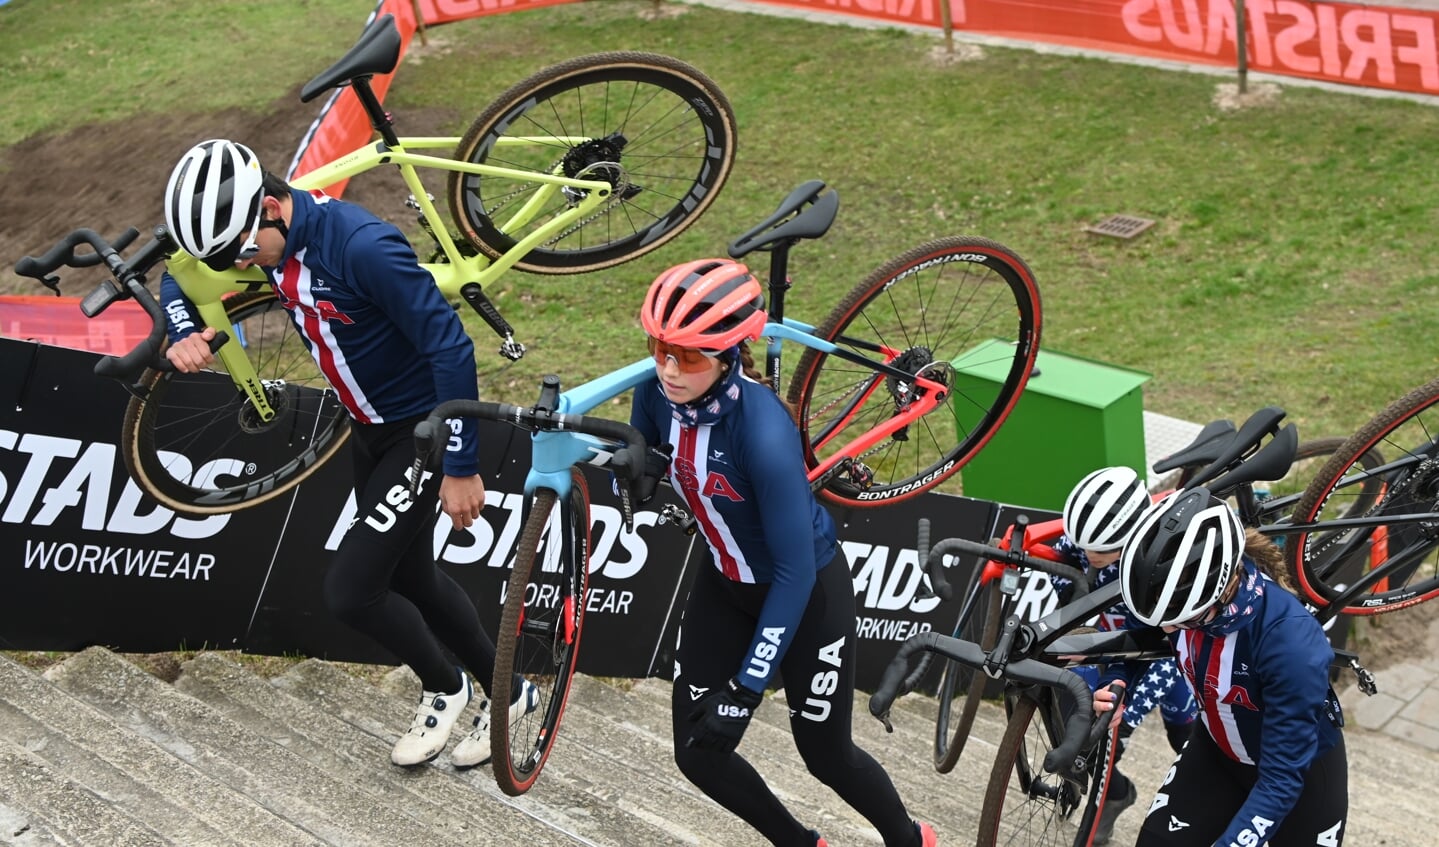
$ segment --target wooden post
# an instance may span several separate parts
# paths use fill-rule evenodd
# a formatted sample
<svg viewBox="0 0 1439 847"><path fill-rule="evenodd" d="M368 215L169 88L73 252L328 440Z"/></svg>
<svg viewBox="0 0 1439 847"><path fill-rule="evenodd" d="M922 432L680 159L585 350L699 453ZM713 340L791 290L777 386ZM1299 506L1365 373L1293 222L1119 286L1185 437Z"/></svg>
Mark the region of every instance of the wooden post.
<svg viewBox="0 0 1439 847"><path fill-rule="evenodd" d="M416 21L416 30L420 38L422 46L427 46L427 38L425 28L425 23L419 0L412 0L413 7Z"/></svg>
<svg viewBox="0 0 1439 847"><path fill-rule="evenodd" d="M953 45L952 24L952 15L950 5L950 0L940 0L939 4L941 13L942 28L944 34L946 50L948 55L952 56L954 51Z"/></svg>
<svg viewBox="0 0 1439 847"><path fill-rule="evenodd" d="M1236 12L1236 36L1238 83L1238 93L1242 95L1247 92L1247 48L1246 5L1245 0L1235 0Z"/></svg>

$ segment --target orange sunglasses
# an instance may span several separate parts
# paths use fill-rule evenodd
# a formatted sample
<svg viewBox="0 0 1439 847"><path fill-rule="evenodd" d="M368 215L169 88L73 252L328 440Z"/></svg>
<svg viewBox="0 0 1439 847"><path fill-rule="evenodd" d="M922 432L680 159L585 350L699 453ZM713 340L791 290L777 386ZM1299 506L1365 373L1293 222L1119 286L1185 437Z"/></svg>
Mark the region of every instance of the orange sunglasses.
<svg viewBox="0 0 1439 847"><path fill-rule="evenodd" d="M663 367L667 359L674 358L681 373L699 373L708 369L712 360L721 354L717 351L703 350L672 345L649 336L648 348L658 366Z"/></svg>

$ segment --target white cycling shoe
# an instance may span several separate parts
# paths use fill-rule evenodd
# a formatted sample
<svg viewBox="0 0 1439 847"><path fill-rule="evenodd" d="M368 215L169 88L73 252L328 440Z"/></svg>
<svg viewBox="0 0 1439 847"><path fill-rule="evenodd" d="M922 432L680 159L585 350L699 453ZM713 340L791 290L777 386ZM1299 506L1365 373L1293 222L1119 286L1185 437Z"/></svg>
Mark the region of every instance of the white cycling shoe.
<svg viewBox="0 0 1439 847"><path fill-rule="evenodd" d="M416 766L434 760L444 749L448 742L451 731L471 699L473 691L469 675L461 670L461 688L453 693L423 691L415 717L411 725L392 750L391 759L395 765L406 767Z"/></svg>
<svg viewBox="0 0 1439 847"><path fill-rule="evenodd" d="M456 745L451 754L451 762L456 769L467 769L488 763L492 759L490 734L491 720L490 701L486 698L480 702L480 712L474 719L471 731ZM540 690L531 682L524 679L519 697L510 704L508 718L511 723L534 711L539 706Z"/></svg>

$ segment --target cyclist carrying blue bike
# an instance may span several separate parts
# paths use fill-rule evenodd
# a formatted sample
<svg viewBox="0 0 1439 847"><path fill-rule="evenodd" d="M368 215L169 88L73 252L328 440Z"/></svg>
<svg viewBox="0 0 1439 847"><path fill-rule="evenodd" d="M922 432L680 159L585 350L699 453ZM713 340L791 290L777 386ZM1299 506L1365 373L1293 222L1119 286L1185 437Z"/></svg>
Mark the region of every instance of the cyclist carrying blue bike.
<svg viewBox="0 0 1439 847"><path fill-rule="evenodd" d="M1182 671L1198 702L1200 718L1151 804L1137 843L1139 847L1204 845L1292 847L1342 844L1347 813L1347 766L1340 706L1328 680L1333 653L1320 623L1296 598L1265 573L1279 562L1280 552L1266 537L1245 530L1229 506L1202 487L1175 493L1148 508L1120 557L1121 594L1133 620L1167 632ZM1096 712L1113 710L1111 693L1102 687L1095 695ZM1109 669L1100 681L1125 680L1127 668Z"/></svg>
<svg viewBox="0 0 1439 847"><path fill-rule="evenodd" d="M685 604L673 688L672 713L676 764L690 781L777 846L802 847L826 844L823 837L794 818L747 760L735 752L773 677L782 674L795 744L810 771L876 827L887 847L933 847L937 842L933 828L912 820L884 768L851 740L856 657L855 606L850 572L838 547L833 520L811 494L796 424L777 394L760 382L745 342L758 336L767 321L761 286L742 263L709 258L676 266L657 277L642 304L641 319L656 366L656 379L636 387L630 422L651 442L676 445L668 476L709 547Z"/></svg>

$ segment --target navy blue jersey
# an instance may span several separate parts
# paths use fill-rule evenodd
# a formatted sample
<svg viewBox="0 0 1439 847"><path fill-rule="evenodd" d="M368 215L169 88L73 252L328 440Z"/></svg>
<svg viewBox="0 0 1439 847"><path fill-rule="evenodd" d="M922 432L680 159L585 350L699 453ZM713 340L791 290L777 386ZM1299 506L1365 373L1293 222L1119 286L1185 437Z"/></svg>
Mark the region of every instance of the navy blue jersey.
<svg viewBox="0 0 1439 847"><path fill-rule="evenodd" d="M1329 683L1329 668L1335 656L1321 626L1294 596L1267 577L1262 577L1263 592L1255 599L1255 610L1234 632L1213 635L1202 628L1171 632L1180 668L1194 694L1205 729L1226 757L1257 768L1257 782L1217 843L1223 845L1254 843L1255 832L1269 831L1281 824L1299 798L1310 764L1339 743L1342 723L1341 709ZM1247 569L1255 566L1246 558Z"/></svg>
<svg viewBox="0 0 1439 847"><path fill-rule="evenodd" d="M294 190L285 252L278 267L263 269L313 358L354 420L365 425L391 422L427 414L443 400L477 398L477 380L472 343L457 316L398 229L359 206L314 193ZM475 421L450 424L459 437L449 439L443 464L446 475L472 476L478 468ZM162 279L161 299L169 318L173 341L200 328L192 307L168 273Z"/></svg>
<svg viewBox="0 0 1439 847"><path fill-rule="evenodd" d="M816 573L836 556L836 534L832 518L817 502L809 488L798 431L786 408L770 388L747 379L739 379L740 395L737 403L713 424L690 425L677 420L656 379L635 388L630 422L653 444L670 443L675 448L669 476L676 490L696 519L717 567L726 578L738 582L770 585L746 659L735 678L752 690L763 691L790 645L815 583Z"/></svg>

